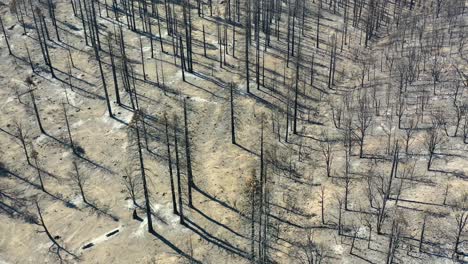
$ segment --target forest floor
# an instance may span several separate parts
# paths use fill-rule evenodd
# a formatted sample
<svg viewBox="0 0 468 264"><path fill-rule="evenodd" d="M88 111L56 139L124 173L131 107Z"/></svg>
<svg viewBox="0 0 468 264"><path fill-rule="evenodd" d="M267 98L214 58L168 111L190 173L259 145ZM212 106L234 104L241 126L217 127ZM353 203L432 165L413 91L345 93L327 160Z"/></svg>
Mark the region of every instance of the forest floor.
<svg viewBox="0 0 468 264"><path fill-rule="evenodd" d="M333 125L331 108L344 94L353 90L360 94L359 64L351 58L359 47L359 30L351 31L351 40L339 60L339 76L334 90L326 91L328 52L326 44L316 52L318 67L313 87L301 85L309 99L300 102L312 110L300 112L299 136L290 133L289 143L284 142L285 120L284 116L285 88L280 85L257 88L254 78L251 82L251 94L245 94L243 49L236 50L236 58L227 55L227 64L220 69L215 19L194 17L194 74L185 73L186 81L182 81L182 71L174 62L170 40L163 28L165 54L160 52L159 43L155 42L157 58L151 58L148 38L143 38L145 65L148 81L143 80L138 34L123 28L127 50L136 74L139 105L148 116L148 150L144 155L154 216L153 223L156 234L148 234L145 213L140 207L137 211L141 221L131 218L134 207L122 181L126 169L139 176L137 153L129 135L129 125L133 117L128 94L121 93L123 108L116 103L111 70L106 56L104 67L114 118L108 116L99 70L92 49L85 45L80 20L73 15L69 2L57 1L57 13L65 42L51 42L50 51L58 79L52 78L45 68L33 75L28 64L21 60L27 55L23 44L27 44L34 63L42 61L40 49L32 30L25 35L21 26L5 5L0 5L0 10L15 57L9 56L4 41L0 41L0 148L1 160L8 172L0 174L0 181L5 189L19 194L21 198L37 197L43 212L44 220L52 234L84 263L250 263L250 218L249 185L255 172L259 168L261 119L265 117L265 146L267 158L279 162L268 166L272 229L271 256L277 263L299 263L301 245L310 231L316 243L326 245L327 263L381 263L388 246L386 237L375 237L371 251L367 249L368 230L362 223L364 216L356 212L368 209L365 174L389 174L392 160L366 158L360 159L356 149L351 159L352 184L345 224L345 236L340 236L336 228L338 220L337 198L342 196L345 153L340 144L336 143L332 177L327 177L320 149L320 135L325 131L333 138L340 138L342 134ZM451 248L453 241L445 236L453 222L451 209L442 205L446 186L451 186L446 204L460 200L468 189L468 145L464 144L461 137L448 137L433 164L434 171L426 171L427 156L424 151L423 131L417 131L411 146L412 156L404 155L402 167L415 165L415 180L406 180L397 205L392 202L392 210L404 210L407 223L406 236L418 238L424 210L433 212L426 238L444 248ZM163 119L166 112L171 124L177 114L179 130L183 128L183 98L187 101L194 182L193 194L194 208L185 207L187 226L180 225L178 216L173 214ZM50 242L40 226L0 213L0 263L54 263L57 257L49 252ZM386 131L398 129L394 121L389 127L382 115L375 118L365 145L365 153L385 156ZM265 57L265 83L281 83L285 40L274 44ZM22 147L14 136L16 123L21 123L27 133L27 140L38 155L38 162L49 194L40 191L36 168L27 165ZM422 254L410 249L408 257L401 253L400 263L450 263L450 257L439 258L435 254ZM85 191L90 204L85 204L70 177L73 161L77 162L80 173L87 178ZM393 38L383 33L365 52L376 61L383 59L383 50ZM235 84L236 133L237 145L231 144L229 89L230 82ZM342 21L338 16L326 12L321 36L325 43ZM395 85L387 69L371 77L380 86L377 95L384 102L386 86ZM70 150L62 103L67 107L71 133L75 143L84 149L84 155L78 157ZM46 135L39 133L28 89L33 89ZM70 43L74 65L72 72L73 89L69 89L67 69L68 52L64 43ZM450 101L442 85L433 107L445 107ZM111 33L114 29L114 20L107 18L102 9L101 27ZM325 226L321 225L320 190L325 187ZM358 237L353 254L349 254L352 233L350 228L358 226ZM203 57L202 24L207 32L208 58ZM450 57L463 71L468 72L468 65L463 58ZM236 46L243 47L243 29L238 26ZM429 76L421 76L420 82L411 84L431 87ZM163 73L166 90L156 86L156 70L161 80ZM187 182L184 157L181 171L183 182ZM314 47L314 40L304 38L304 47ZM31 88L26 85L25 80L31 76L34 84ZM417 248L418 240L411 241L404 245ZM289 86L293 78L291 69L287 69ZM138 204L144 205L143 195L138 194ZM28 203L27 207L34 214L34 206ZM277 125L282 136L278 142ZM294 170L284 169L294 163ZM179 137L183 150L183 133ZM78 261L66 256L70 262Z"/></svg>

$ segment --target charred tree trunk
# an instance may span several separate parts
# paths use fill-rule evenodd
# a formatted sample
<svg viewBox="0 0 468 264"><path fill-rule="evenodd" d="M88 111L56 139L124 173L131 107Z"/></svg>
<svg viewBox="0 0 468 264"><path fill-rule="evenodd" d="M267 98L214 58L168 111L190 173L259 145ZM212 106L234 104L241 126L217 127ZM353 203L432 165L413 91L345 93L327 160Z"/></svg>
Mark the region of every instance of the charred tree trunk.
<svg viewBox="0 0 468 264"><path fill-rule="evenodd" d="M192 195L192 188L194 185L193 181L192 166L191 157L190 144L188 127L187 106L186 99L184 99L184 120L185 150L187 167L188 187L188 193L189 205L192 209L193 208Z"/></svg>
<svg viewBox="0 0 468 264"><path fill-rule="evenodd" d="M175 152L176 161L177 177L178 198L179 206L179 218L180 224L185 225L183 210L182 194L181 181L180 169L179 156L178 144L177 127L178 127L177 122L178 122L177 117L174 120L174 132Z"/></svg>
<svg viewBox="0 0 468 264"><path fill-rule="evenodd" d="M5 40L9 53L9 55L13 55L8 39L8 37L5 30L2 18L0 16L0 25L2 28L3 33L5 38Z"/></svg>
<svg viewBox="0 0 468 264"><path fill-rule="evenodd" d="M144 195L145 201L145 206L147 218L148 232L150 233L154 233L154 231L152 223L152 215L150 201L149 196L149 192L147 182L146 173L146 169L144 165L144 161L142 149L141 144L139 128L138 124L138 120L137 120L134 128L136 133L136 138L138 151L140 166L140 170L142 178Z"/></svg>
<svg viewBox="0 0 468 264"><path fill-rule="evenodd" d="M70 148L71 146L73 152L75 155L79 155L79 154L76 150L72 137L69 124L67 113L66 109L65 104L62 104L64 115L65 120L68 134L70 144Z"/></svg>
<svg viewBox="0 0 468 264"><path fill-rule="evenodd" d="M42 125L41 119L39 113L38 107L37 107L33 91L31 89L30 93L36 118L36 120L40 129L41 133L46 134L47 134L44 129Z"/></svg>
<svg viewBox="0 0 468 264"><path fill-rule="evenodd" d="M234 105L233 88L234 84L232 82L230 85L230 107L231 125L231 140L232 144L236 144L235 127L235 118Z"/></svg>
<svg viewBox="0 0 468 264"><path fill-rule="evenodd" d="M174 214L178 214L177 208L177 204L175 192L173 174L172 163L172 159L170 147L170 141L169 137L168 122L167 117L168 116L164 115L165 126L166 142L167 147L168 163L169 172L171 189L171 195L173 208L173 212Z"/></svg>

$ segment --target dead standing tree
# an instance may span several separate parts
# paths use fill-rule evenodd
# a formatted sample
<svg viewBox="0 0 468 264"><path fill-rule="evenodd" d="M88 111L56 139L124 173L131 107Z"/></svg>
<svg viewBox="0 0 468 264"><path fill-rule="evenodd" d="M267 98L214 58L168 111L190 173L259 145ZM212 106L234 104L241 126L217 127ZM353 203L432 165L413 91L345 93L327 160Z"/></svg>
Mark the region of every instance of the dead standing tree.
<svg viewBox="0 0 468 264"><path fill-rule="evenodd" d="M409 153L409 147L414 140L413 136L415 135L418 124L418 118L411 118L408 123L408 124L404 130L404 134L405 150L405 154L408 155Z"/></svg>
<svg viewBox="0 0 468 264"><path fill-rule="evenodd" d="M39 164L38 160L39 156L38 152L33 149L31 153L31 157L34 161L34 166L36 170L38 178L39 178L40 186L43 192L48 193L45 187L43 175L41 172L41 169L39 168Z"/></svg>
<svg viewBox="0 0 468 264"><path fill-rule="evenodd" d="M442 59L437 56L436 56L432 62L430 71L433 81L433 94L434 96L437 95L436 91L437 83L440 82L442 76L443 70L443 61L441 61Z"/></svg>
<svg viewBox="0 0 468 264"><path fill-rule="evenodd" d="M70 173L70 179L75 186L75 187L79 192L82 199L85 204L89 204L89 202L86 197L84 189L87 184L88 177L80 173L77 162L73 160L73 172Z"/></svg>
<svg viewBox="0 0 468 264"><path fill-rule="evenodd" d="M6 45L8 49L9 55L13 55L10 45L9 40L8 42L8 37L6 33L2 18L0 16L0 25L2 29L3 34L5 39Z"/></svg>
<svg viewBox="0 0 468 264"><path fill-rule="evenodd" d="M131 199L134 206L136 207L140 207L137 201L142 187L142 179L134 174L134 170L132 170L130 166L124 169L124 174L122 177L122 183L125 187L126 190Z"/></svg>
<svg viewBox="0 0 468 264"><path fill-rule="evenodd" d="M39 110L36 103L36 99L33 92L32 87L34 84L34 83L31 77L28 77L25 81L28 86L30 90L29 92L30 94L36 119L37 122L40 130L42 134L47 134L44 129L42 123L39 112Z"/></svg>
<svg viewBox="0 0 468 264"><path fill-rule="evenodd" d="M247 186L249 194L250 209L250 255L251 253L250 259L252 263L256 263L255 244L255 238L256 230L255 226L256 214L255 215L256 209L256 204L257 202L256 195L259 190L258 189L259 185L258 181L256 177L256 171L257 170L253 169L248 183Z"/></svg>
<svg viewBox="0 0 468 264"><path fill-rule="evenodd" d="M297 125L298 121L299 101L299 88L300 76L301 52L302 51L301 46L301 39L300 37L299 44L299 49L298 53L299 53L296 59L295 80L294 79L295 83L294 104L294 110L293 115L294 113L293 122L293 134L297 135L298 134Z"/></svg>
<svg viewBox="0 0 468 264"><path fill-rule="evenodd" d="M22 124L19 122L15 122L14 125L16 131L15 136L17 137L21 144L22 149L23 147L24 154L28 164L31 165L32 165L29 154L27 140L28 140L28 136L24 129Z"/></svg>
<svg viewBox="0 0 468 264"><path fill-rule="evenodd" d="M322 131L322 135L321 140L319 144L321 151L323 157L325 162L327 176L329 177L331 176L331 172L333 161L334 156L333 153L333 144L327 133L325 131Z"/></svg>
<svg viewBox="0 0 468 264"><path fill-rule="evenodd" d="M444 139L439 127L436 123L434 126L428 129L424 137L424 144L428 152L428 157L427 170L431 170L431 166L433 162L436 151L437 148L442 144Z"/></svg>
<svg viewBox="0 0 468 264"><path fill-rule="evenodd" d="M381 183L381 187L379 191L382 197L382 201L377 209L378 209L377 218L377 223L376 225L378 234L382 234L382 230L383 224L387 216L387 212L386 211L388 202L390 198L392 188L392 184L393 180L396 175L398 170L399 158L399 146L397 141L394 147L392 164L391 171L390 176L389 174L386 184L385 182L385 178L383 178Z"/></svg>
<svg viewBox="0 0 468 264"><path fill-rule="evenodd" d="M453 256L458 258L458 255L463 254L463 253L459 251L461 243L462 244L463 243L462 238L468 223L468 210L467 206L468 196L465 195L463 198L465 200L454 209L457 210L454 215L456 222L455 243L454 247Z"/></svg>
<svg viewBox="0 0 468 264"><path fill-rule="evenodd" d="M146 216L147 214L148 232L151 233L155 233L152 225L152 215L150 201L150 197L148 185L147 181L146 170L144 163L144 158L142 148L140 133L142 118L140 110L136 110L132 119L129 125L129 138L136 144L132 144L137 148L141 176L143 185L143 189L145 202Z"/></svg>
<svg viewBox="0 0 468 264"><path fill-rule="evenodd" d="M233 95L234 85L232 82L230 85L230 111L231 129L231 143L235 145L236 143L235 124L236 123L234 105L234 97Z"/></svg>
<svg viewBox="0 0 468 264"><path fill-rule="evenodd" d="M74 143L71 132L69 121L65 104L62 104L63 111L68 135L69 141L70 146L74 154L78 156L82 154L83 154L84 150L80 147Z"/></svg>
<svg viewBox="0 0 468 264"><path fill-rule="evenodd" d="M367 98L367 96L363 96L363 97L359 99L358 104L359 107L357 115L357 122L358 120L357 128L358 132L357 136L359 140L360 150L359 152L360 158L363 158L363 150L365 137L368 130L368 129L372 123L372 114L370 109L369 108L369 102Z"/></svg>
<svg viewBox="0 0 468 264"><path fill-rule="evenodd" d="M320 264L325 258L329 257L327 251L325 244L315 242L314 237L313 230L307 230L306 241L299 243L299 263L304 264Z"/></svg>
<svg viewBox="0 0 468 264"><path fill-rule="evenodd" d="M251 43L251 0L247 0L246 12L245 19L246 19L245 26L245 62L246 88L246 92L250 94L250 69L249 62L250 64L249 57L249 47Z"/></svg>
<svg viewBox="0 0 468 264"><path fill-rule="evenodd" d="M325 187L323 184L320 189L320 193L319 194L320 198L321 212L321 219L322 225L326 225L325 218L325 214L324 216L325 210Z"/></svg>
<svg viewBox="0 0 468 264"><path fill-rule="evenodd" d="M398 249L402 239L404 228L407 224L405 220L400 216L396 216L396 217L400 217L398 218L393 220L390 233L388 249L387 253L386 264L392 264L395 257L397 249Z"/></svg>

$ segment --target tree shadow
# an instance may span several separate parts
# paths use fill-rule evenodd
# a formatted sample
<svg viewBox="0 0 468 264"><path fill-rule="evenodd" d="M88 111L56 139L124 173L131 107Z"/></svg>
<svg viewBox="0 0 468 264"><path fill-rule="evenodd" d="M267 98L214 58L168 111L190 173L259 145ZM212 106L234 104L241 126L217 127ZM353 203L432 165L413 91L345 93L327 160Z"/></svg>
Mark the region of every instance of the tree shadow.
<svg viewBox="0 0 468 264"><path fill-rule="evenodd" d="M212 223L213 223L221 227L222 227L235 235L240 237L242 238L246 238L246 239L248 238L239 233L228 226L219 222L207 215L199 209L194 206L195 207L192 207L193 210L198 213L206 219Z"/></svg>
<svg viewBox="0 0 468 264"><path fill-rule="evenodd" d="M212 201L217 203L226 208L240 215L241 216L245 217L245 215L237 209L233 207L225 202L218 199L210 194L206 192L200 188L195 184L194 183L193 188L194 190L198 191L198 192Z"/></svg>
<svg viewBox="0 0 468 264"><path fill-rule="evenodd" d="M376 264L376 263L369 260L370 259L365 258L362 256L355 254L357 253L352 252L349 254L360 259L368 263L375 264Z"/></svg>
<svg viewBox="0 0 468 264"><path fill-rule="evenodd" d="M464 179L468 179L468 176L462 171L450 171L438 169L434 169L430 168L428 171L449 175L459 178Z"/></svg>
<svg viewBox="0 0 468 264"><path fill-rule="evenodd" d="M288 220L283 219L277 216L270 213L269 212L268 216L280 222L291 226L294 227L301 229L305 229L305 227L298 224L292 222Z"/></svg>
<svg viewBox="0 0 468 264"><path fill-rule="evenodd" d="M233 245L226 241L220 239L214 236L209 233L204 229L189 219L185 218L186 224L185 226L197 234L202 238L211 243L212 243L220 248L244 258L250 259L250 255L246 253L242 250Z"/></svg>
<svg viewBox="0 0 468 264"><path fill-rule="evenodd" d="M296 209L292 209L284 207L284 206L269 202L268 205L272 206L285 210L286 212L294 214L300 216L309 218L317 216L316 214L309 214L299 211L301 210Z"/></svg>
<svg viewBox="0 0 468 264"><path fill-rule="evenodd" d="M41 189L41 186L33 182L32 182L28 179L19 175L16 173L4 167L3 166L2 172L3 170L5 175L10 175L25 183L29 184L31 186L36 189Z"/></svg>
<svg viewBox="0 0 468 264"><path fill-rule="evenodd" d="M416 204L427 205L441 207L450 207L450 205L446 205L433 203L427 202L417 201L411 200L400 198L398 198L399 203L400 202L404 202ZM396 198L390 197L389 196L389 200L397 200Z"/></svg>
<svg viewBox="0 0 468 264"><path fill-rule="evenodd" d="M90 164L97 168L101 169L109 173L113 174L114 172L110 169L94 161L93 161L86 157L82 155L75 154L77 157Z"/></svg>
<svg viewBox="0 0 468 264"><path fill-rule="evenodd" d="M258 157L259 155L251 150L249 149L248 149L239 143L237 142L233 144L245 151L253 155Z"/></svg>
<svg viewBox="0 0 468 264"><path fill-rule="evenodd" d="M184 252L164 237L156 232L157 231L154 231L150 233L173 250L180 255L184 257L194 263L198 263L201 264L202 262L196 259Z"/></svg>
<svg viewBox="0 0 468 264"><path fill-rule="evenodd" d="M94 203L89 201L85 201L86 206L92 209L99 215L104 215L112 219L113 221L118 222L119 220L119 218L115 216L110 213L107 212L107 210L98 208L98 206Z"/></svg>
<svg viewBox="0 0 468 264"><path fill-rule="evenodd" d="M21 219L28 223L39 224L38 220L35 214L30 213L26 208L26 201L24 198L16 197L19 195L15 193L8 193L4 190L0 190L0 214L4 214L13 219Z"/></svg>

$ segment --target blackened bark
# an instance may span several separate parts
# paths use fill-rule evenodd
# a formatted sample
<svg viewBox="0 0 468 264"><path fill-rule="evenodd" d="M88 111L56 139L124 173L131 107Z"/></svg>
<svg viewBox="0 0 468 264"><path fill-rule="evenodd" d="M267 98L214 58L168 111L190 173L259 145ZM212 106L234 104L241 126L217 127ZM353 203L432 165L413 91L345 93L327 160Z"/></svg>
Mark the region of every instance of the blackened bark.
<svg viewBox="0 0 468 264"><path fill-rule="evenodd" d="M145 201L145 206L147 218L148 232L150 233L154 233L154 230L152 224L152 218L151 207L149 197L149 192L147 184L146 173L144 163L143 153L141 148L140 135L138 124L138 119L137 121L134 128L136 133L136 137L140 165L140 171L142 178L143 186Z"/></svg>
<svg viewBox="0 0 468 264"><path fill-rule="evenodd" d="M235 118L234 107L233 88L234 84L232 82L230 85L230 106L231 124L231 140L232 144L236 144L235 129Z"/></svg>
<svg viewBox="0 0 468 264"><path fill-rule="evenodd" d="M164 115L165 127L166 140L168 160L168 164L170 180L171 190L171 195L173 207L173 212L174 214L178 214L177 208L177 204L175 192L173 174L172 163L172 159L170 147L170 143L168 125L168 120L166 115Z"/></svg>
<svg viewBox="0 0 468 264"><path fill-rule="evenodd" d="M188 123L187 110L187 106L186 99L184 99L184 120L185 150L187 167L188 185L188 190L189 206L193 208L192 197L192 188L194 185L193 180L192 165L191 158L190 143L189 136Z"/></svg>
<svg viewBox="0 0 468 264"><path fill-rule="evenodd" d="M3 33L5 38L5 40L9 53L9 55L13 55L8 39L8 37L5 30L2 18L0 16L0 24L2 28Z"/></svg>
<svg viewBox="0 0 468 264"><path fill-rule="evenodd" d="M179 156L178 144L177 127L178 127L177 122L178 122L177 117L174 120L174 138L176 163L177 181L178 196L179 208L179 218L180 224L185 225L183 210L182 194L181 181L180 169Z"/></svg>
<svg viewBox="0 0 468 264"><path fill-rule="evenodd" d="M31 98L33 105L34 110L37 122L40 129L41 133L46 134L47 134L44 129L42 125L41 119L39 114L38 107L37 107L33 91L30 91Z"/></svg>

